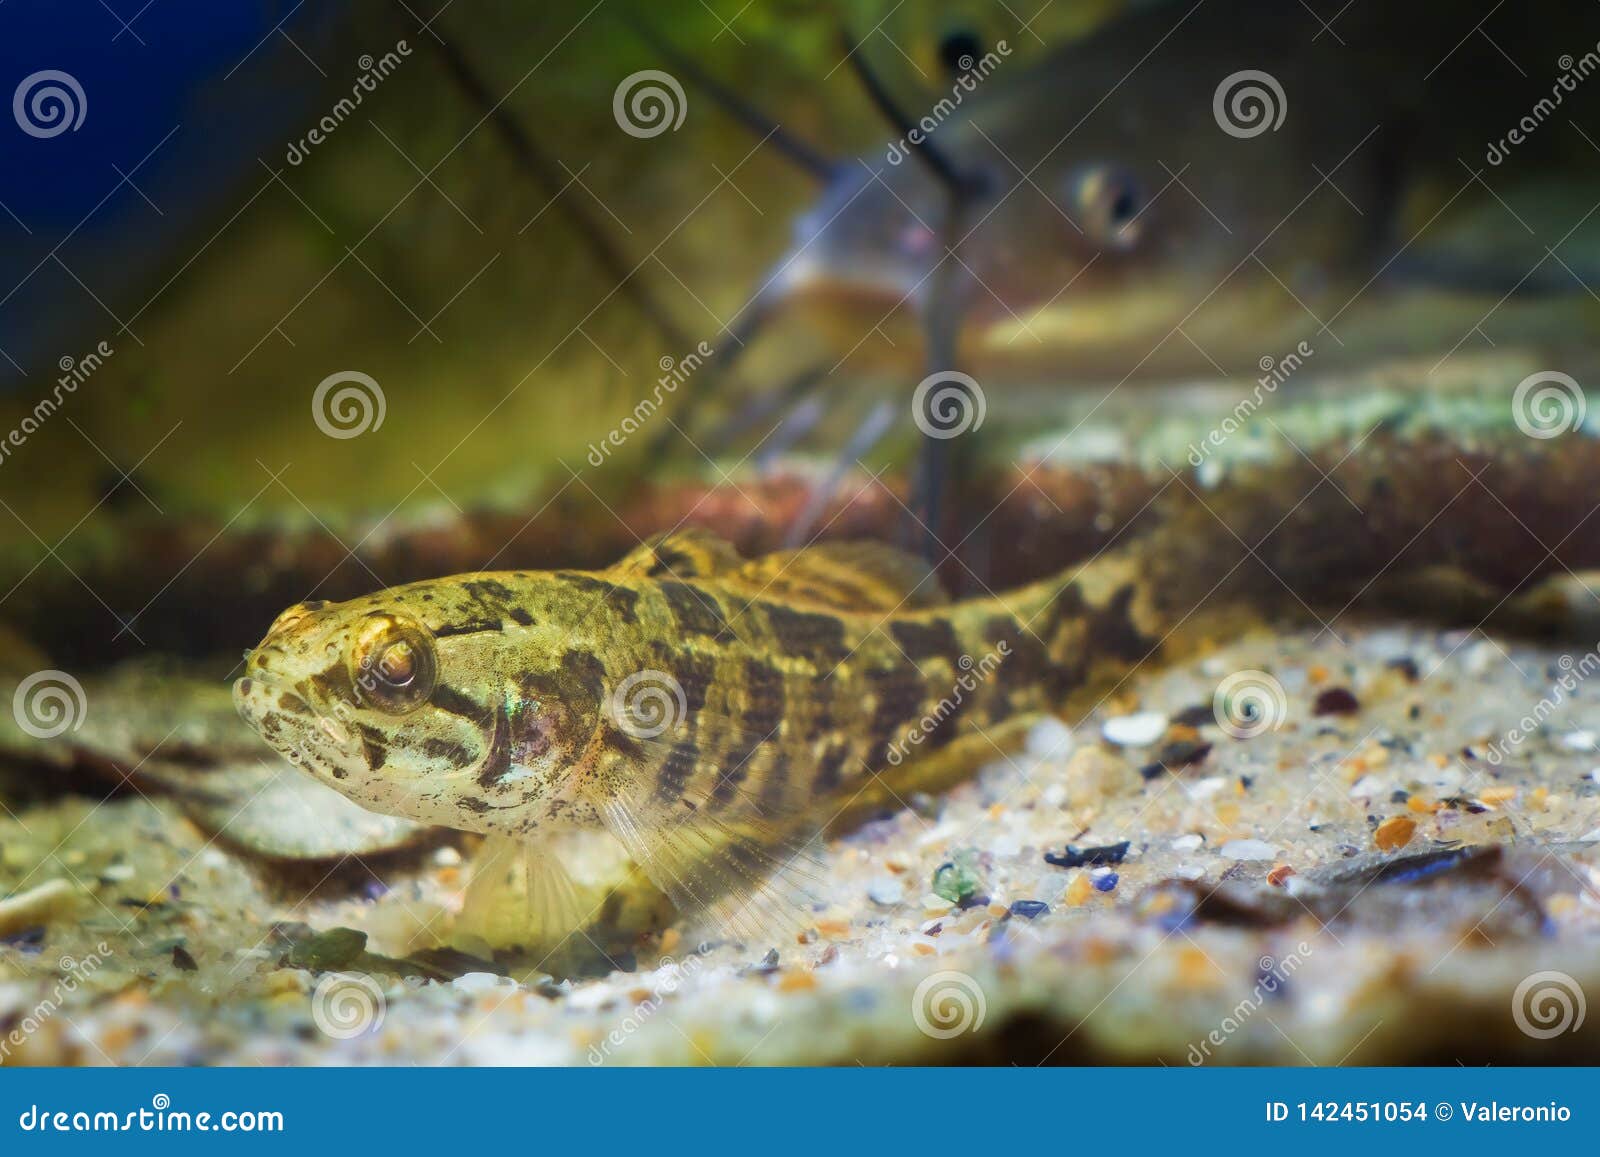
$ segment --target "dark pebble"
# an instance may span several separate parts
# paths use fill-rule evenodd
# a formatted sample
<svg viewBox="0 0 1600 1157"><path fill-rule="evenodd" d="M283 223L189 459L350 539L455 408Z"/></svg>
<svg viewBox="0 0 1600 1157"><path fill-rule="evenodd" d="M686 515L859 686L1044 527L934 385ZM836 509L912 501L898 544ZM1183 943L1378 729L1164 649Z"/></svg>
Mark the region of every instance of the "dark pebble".
<svg viewBox="0 0 1600 1157"><path fill-rule="evenodd" d="M1032 920L1037 917L1049 913L1049 907L1045 902L1036 900L1016 900L1010 906L1010 911L1012 915Z"/></svg>
<svg viewBox="0 0 1600 1157"><path fill-rule="evenodd" d="M1318 694L1313 704L1313 715L1318 716L1334 714L1345 715L1357 713L1360 709L1360 702L1348 688L1336 687L1326 689Z"/></svg>
<svg viewBox="0 0 1600 1157"><path fill-rule="evenodd" d="M1130 847L1130 841L1123 841L1117 844L1079 849L1069 845L1063 854L1058 854L1047 851L1043 854L1045 861L1053 866L1068 868L1074 868L1090 865L1103 865L1120 864L1124 859Z"/></svg>
<svg viewBox="0 0 1600 1157"><path fill-rule="evenodd" d="M181 945L174 945L172 952L172 962L174 967L182 971L193 972L198 970L198 964L192 955Z"/></svg>
<svg viewBox="0 0 1600 1157"><path fill-rule="evenodd" d="M1092 884L1095 889L1103 893L1109 893L1115 889L1119 881L1119 874L1112 872L1104 875L1092 878Z"/></svg>
<svg viewBox="0 0 1600 1157"><path fill-rule="evenodd" d="M1217 722L1215 710L1212 704L1206 703L1186 708L1170 717L1170 724L1198 728L1205 726L1215 726Z"/></svg>
<svg viewBox="0 0 1600 1157"><path fill-rule="evenodd" d="M28 954L35 953L41 949L44 943L46 930L43 925L27 927L15 932L0 936L0 945L16 948Z"/></svg>
<svg viewBox="0 0 1600 1157"><path fill-rule="evenodd" d="M779 969L780 956L777 949L770 949L759 962L744 967L739 970L741 975L747 975L764 976L776 973Z"/></svg>
<svg viewBox="0 0 1600 1157"><path fill-rule="evenodd" d="M1399 657L1388 661L1386 665L1389 669L1397 671L1410 682L1414 683L1418 681L1420 673L1417 663L1411 657Z"/></svg>
<svg viewBox="0 0 1600 1157"><path fill-rule="evenodd" d="M1140 769L1144 779L1154 779L1167 772L1175 772L1203 761L1213 748L1212 743L1196 740L1176 740L1164 746L1158 754L1155 762Z"/></svg>

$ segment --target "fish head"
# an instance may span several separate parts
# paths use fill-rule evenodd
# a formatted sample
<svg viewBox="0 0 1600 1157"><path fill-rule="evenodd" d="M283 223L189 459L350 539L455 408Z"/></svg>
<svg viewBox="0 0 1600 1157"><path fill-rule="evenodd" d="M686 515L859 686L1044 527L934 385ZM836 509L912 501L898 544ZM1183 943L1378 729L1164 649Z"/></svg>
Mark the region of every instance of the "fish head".
<svg viewBox="0 0 1600 1157"><path fill-rule="evenodd" d="M597 730L599 692L561 668L567 649L554 637L545 648L536 633L513 624L476 629L445 598L417 583L342 603L300 603L282 613L247 659L245 672L232 689L240 715L280 754L345 796L374 811L467 830L524 832L568 798L574 767Z"/></svg>
<svg viewBox="0 0 1600 1157"><path fill-rule="evenodd" d="M1025 360L1040 357L1079 366L1072 354L1144 352L1216 288L1239 258L1239 238L1230 235L1197 202L1167 190L1172 178L1158 163L1122 142L1072 141L1030 170L1023 147L996 135L952 152L971 186L954 216L949 191L915 159L845 174L797 223L791 248L767 280L761 293L858 345L863 317L883 326L923 328L940 315L955 320L968 339ZM935 297L952 290L943 305Z"/></svg>

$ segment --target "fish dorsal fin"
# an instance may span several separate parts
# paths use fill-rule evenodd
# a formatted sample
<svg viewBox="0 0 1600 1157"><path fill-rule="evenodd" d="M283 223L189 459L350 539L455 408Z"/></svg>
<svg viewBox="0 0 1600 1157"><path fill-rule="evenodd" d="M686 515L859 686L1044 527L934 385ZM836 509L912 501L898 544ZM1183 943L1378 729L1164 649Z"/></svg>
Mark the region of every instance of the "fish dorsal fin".
<svg viewBox="0 0 1600 1157"><path fill-rule="evenodd" d="M949 600L932 569L924 560L883 543L861 541L823 544L765 555L743 565L731 580L767 596L839 611L861 613L907 611L942 606Z"/></svg>
<svg viewBox="0 0 1600 1157"><path fill-rule="evenodd" d="M707 579L734 571L744 562L732 545L709 531L692 528L653 535L611 568L612 572L624 577L687 580Z"/></svg>

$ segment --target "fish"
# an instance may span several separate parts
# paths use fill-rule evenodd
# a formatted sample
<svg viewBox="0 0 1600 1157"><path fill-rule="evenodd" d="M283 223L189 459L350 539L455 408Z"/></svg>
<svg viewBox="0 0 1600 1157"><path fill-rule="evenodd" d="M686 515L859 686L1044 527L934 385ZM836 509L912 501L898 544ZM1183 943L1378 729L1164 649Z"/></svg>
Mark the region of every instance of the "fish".
<svg viewBox="0 0 1600 1157"><path fill-rule="evenodd" d="M1559 166L1578 190L1596 173L1595 155L1575 132L1546 133L1483 189L1473 176L1487 143L1548 93L1551 79L1530 69L1600 35L1600 19L1541 4L1546 21L1493 21L1493 0L1351 7L1325 13L1275 0L1184 0L1130 6L1086 35L1033 56L1021 42L972 43L957 74L892 97L852 42L849 59L900 137L852 158L803 166L823 177L814 203L795 218L789 244L732 323L741 336L789 316L863 372L905 372L908 358L925 357L924 370L963 369L984 381L1094 383L1253 373L1260 359L1311 340L1327 361L1349 344L1353 360L1427 345L1428 338L1385 322L1420 287L1474 295L1470 314L1415 314L1411 327L1452 346L1496 298L1546 291L1584 296L1582 286L1542 248L1561 237L1567 261L1587 277L1594 231L1562 237L1593 201L1579 196L1576 211L1539 212L1538 191ZM1591 112L1596 97L1575 87L1561 113ZM1370 344L1345 335L1359 317L1374 326ZM1538 238L1514 208L1549 227ZM1467 210L1494 204L1490 217Z"/></svg>
<svg viewBox="0 0 1600 1157"><path fill-rule="evenodd" d="M1152 654L1156 642L1142 629L1135 574L1103 566L989 597L950 602L922 562L882 543L829 543L747 559L706 531L658 535L604 570L481 572L411 583L340 603L298 603L277 617L232 687L236 708L266 743L317 779L371 811L488 835L484 855L522 866L522 918L532 939L568 933L592 916L563 860L574 837L608 839L686 916L745 940L791 926L815 900L815 840L853 798L875 791L890 799L957 776L1013 747L1040 717L1108 665L1120 671Z"/></svg>

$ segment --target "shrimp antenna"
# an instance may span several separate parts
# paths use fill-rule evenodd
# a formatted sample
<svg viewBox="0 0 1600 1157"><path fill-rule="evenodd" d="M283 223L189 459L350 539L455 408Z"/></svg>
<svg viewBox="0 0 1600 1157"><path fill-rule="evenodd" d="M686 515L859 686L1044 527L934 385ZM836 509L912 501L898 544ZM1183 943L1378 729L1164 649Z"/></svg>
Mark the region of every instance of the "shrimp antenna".
<svg viewBox="0 0 1600 1157"><path fill-rule="evenodd" d="M667 61L716 104L754 135L772 143L786 158L822 182L831 181L840 172L838 163L795 135L707 72L695 61L682 52L649 24L633 15L621 17L639 37L666 57Z"/></svg>
<svg viewBox="0 0 1600 1157"><path fill-rule="evenodd" d="M942 150L937 147L896 102L865 58L858 44L845 29L841 28L839 34L841 46L858 78L875 106L902 138L911 152L952 192L964 192L970 189L973 183Z"/></svg>

